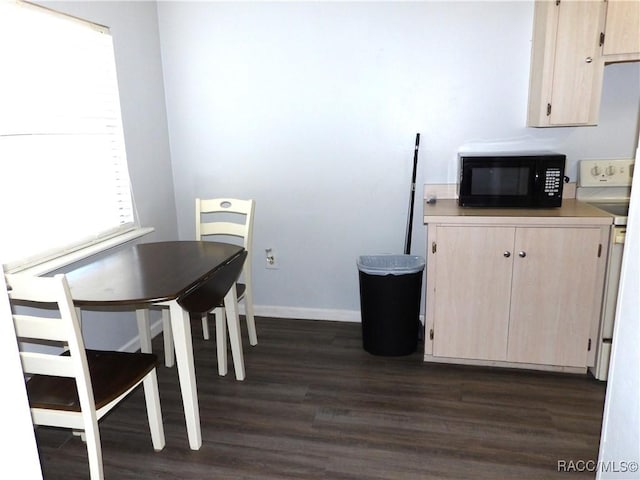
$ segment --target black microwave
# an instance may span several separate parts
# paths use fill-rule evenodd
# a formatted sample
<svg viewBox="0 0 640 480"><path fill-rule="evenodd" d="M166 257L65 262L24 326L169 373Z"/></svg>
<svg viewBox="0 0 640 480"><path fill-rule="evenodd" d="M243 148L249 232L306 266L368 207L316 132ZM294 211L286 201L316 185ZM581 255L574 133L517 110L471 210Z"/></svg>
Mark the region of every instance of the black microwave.
<svg viewBox="0 0 640 480"><path fill-rule="evenodd" d="M465 154L459 154L458 204L464 207L503 207L540 208L561 207L564 173L566 156L558 153L494 154Z"/></svg>

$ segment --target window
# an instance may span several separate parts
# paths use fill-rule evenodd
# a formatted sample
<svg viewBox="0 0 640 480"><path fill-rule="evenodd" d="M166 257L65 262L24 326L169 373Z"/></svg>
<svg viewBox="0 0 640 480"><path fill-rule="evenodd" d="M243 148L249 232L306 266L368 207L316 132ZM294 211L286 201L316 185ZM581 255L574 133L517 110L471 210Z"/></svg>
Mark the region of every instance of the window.
<svg viewBox="0 0 640 480"><path fill-rule="evenodd" d="M132 229L136 226L123 135L112 38L107 28L21 1L0 2L0 138L0 219L2 226L0 237L0 263L4 263L7 270L14 270L49 259Z"/></svg>

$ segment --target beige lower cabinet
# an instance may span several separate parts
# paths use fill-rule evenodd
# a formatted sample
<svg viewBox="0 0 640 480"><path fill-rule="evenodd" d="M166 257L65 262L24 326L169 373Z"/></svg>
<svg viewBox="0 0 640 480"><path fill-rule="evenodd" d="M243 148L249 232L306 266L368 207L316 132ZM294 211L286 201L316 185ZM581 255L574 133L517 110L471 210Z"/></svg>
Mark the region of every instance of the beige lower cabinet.
<svg viewBox="0 0 640 480"><path fill-rule="evenodd" d="M550 221L531 225L523 224L499 225L494 218L490 225L454 224L449 217L449 222L428 224L425 360L582 372L594 362L595 340L600 317L609 226L595 225L556 226Z"/></svg>
<svg viewBox="0 0 640 480"><path fill-rule="evenodd" d="M589 339L594 316L592 312L594 296L602 296L597 277L600 245L600 231L596 228L517 228L514 249L507 361L580 367L588 366ZM599 318L599 311L595 318Z"/></svg>
<svg viewBox="0 0 640 480"><path fill-rule="evenodd" d="M436 263L433 295L427 295L427 302L433 302L434 313L433 340L433 356L474 359L507 360L512 270L512 254L515 228L442 226L437 228L437 242L435 251L429 256L429 260ZM509 252L509 257L505 258L502 252Z"/></svg>

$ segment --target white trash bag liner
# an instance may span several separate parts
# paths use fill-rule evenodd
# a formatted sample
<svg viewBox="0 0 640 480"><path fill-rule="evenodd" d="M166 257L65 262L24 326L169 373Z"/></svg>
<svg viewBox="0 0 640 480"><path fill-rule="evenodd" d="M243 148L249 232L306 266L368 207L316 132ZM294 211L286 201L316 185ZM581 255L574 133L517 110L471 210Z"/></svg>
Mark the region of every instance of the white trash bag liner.
<svg viewBox="0 0 640 480"><path fill-rule="evenodd" d="M373 275L398 275L416 273L422 271L425 266L425 258L413 255L386 254L384 255L367 255L359 256L357 262L358 269L365 273Z"/></svg>

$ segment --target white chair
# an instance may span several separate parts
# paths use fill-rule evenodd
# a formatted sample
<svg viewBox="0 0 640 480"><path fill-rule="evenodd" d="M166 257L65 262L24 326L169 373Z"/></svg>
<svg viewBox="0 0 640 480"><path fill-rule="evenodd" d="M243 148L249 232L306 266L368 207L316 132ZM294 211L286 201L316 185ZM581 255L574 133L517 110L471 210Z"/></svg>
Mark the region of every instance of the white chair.
<svg viewBox="0 0 640 480"><path fill-rule="evenodd" d="M20 354L24 375L30 377L26 384L33 424L68 428L82 432L87 447L91 480L102 480L104 476L98 421L143 382L153 448L157 451L164 449L165 441L156 374L157 356L150 354L85 350L80 328L65 275L58 275L50 278L8 273L0 284L0 294L8 294L14 310L1 312L1 321L13 321L21 349ZM35 352L36 348L25 350L23 340L30 343L59 344L65 349L61 356L58 349L47 348L45 352Z"/></svg>
<svg viewBox="0 0 640 480"><path fill-rule="evenodd" d="M247 257L242 270L242 283L236 282L235 287L238 301L243 300L245 305L245 313L250 345L256 345L258 341L254 315L252 291L251 268L253 221L256 202L252 199L245 200L228 198L206 199L197 198L195 202L196 240L209 240L241 243L247 252ZM219 375L225 375L227 370L226 366L227 330L231 326L227 324L224 303L222 302L212 310L215 317L218 364ZM165 350L165 361L168 366L173 364L172 354L166 352L172 352L170 326L167 315L163 315L163 323ZM202 326L204 339L209 339L208 316L205 312L202 316ZM232 349L241 349L241 345L232 345ZM238 311L235 304L235 311Z"/></svg>

